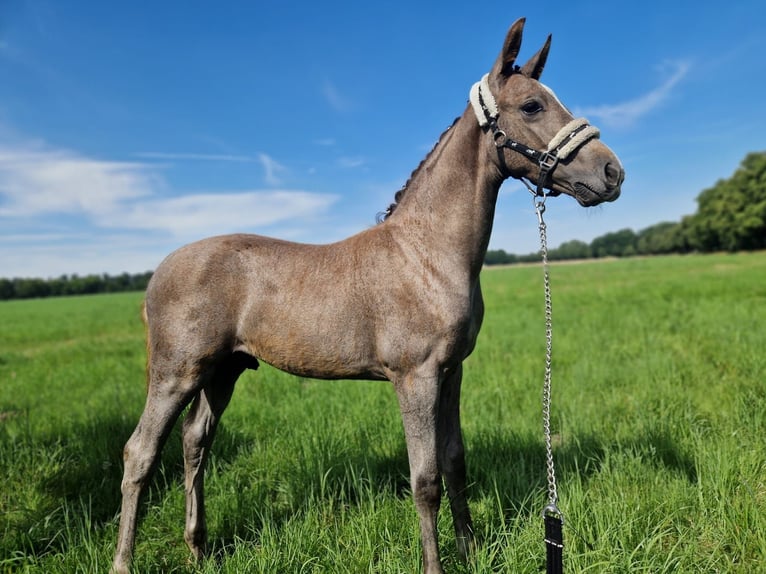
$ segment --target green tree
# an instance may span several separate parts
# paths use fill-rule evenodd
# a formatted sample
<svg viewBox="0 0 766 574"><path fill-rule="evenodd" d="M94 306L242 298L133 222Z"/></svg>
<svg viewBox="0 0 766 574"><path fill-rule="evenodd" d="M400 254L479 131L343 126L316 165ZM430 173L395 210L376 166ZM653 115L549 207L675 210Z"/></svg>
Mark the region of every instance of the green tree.
<svg viewBox="0 0 766 574"><path fill-rule="evenodd" d="M688 239L691 247L700 251L728 250L727 251L766 249L766 151L747 155L733 175L728 180L720 180L712 187L703 191L697 198L698 208L697 212L685 221L688 231Z"/></svg>
<svg viewBox="0 0 766 574"><path fill-rule="evenodd" d="M18 298L38 298L50 296L50 289L46 280L37 278L14 278L13 281L15 297Z"/></svg>
<svg viewBox="0 0 766 574"><path fill-rule="evenodd" d="M10 279L0 278L0 300L6 300L11 299L15 297L15 291L13 282Z"/></svg>
<svg viewBox="0 0 766 574"><path fill-rule="evenodd" d="M662 222L646 228L638 232L636 243L636 252L639 254L662 254L685 251L685 240L683 234L683 229L681 223L675 222Z"/></svg>
<svg viewBox="0 0 766 574"><path fill-rule="evenodd" d="M557 248L550 251L549 258L552 260L565 260L590 258L592 254L590 245L582 241L576 240L572 240L563 243Z"/></svg>
<svg viewBox="0 0 766 574"><path fill-rule="evenodd" d="M612 232L596 238L592 242L590 247L592 252L595 257L601 257L614 256L618 257L635 254L636 244L636 234L632 229L626 228L616 232Z"/></svg>
<svg viewBox="0 0 766 574"><path fill-rule="evenodd" d="M34 278L18 278L10 279L0 278L0 300L17 299L56 296L64 296L110 292L133 291L145 290L153 272L149 271L144 273L131 275L127 273L112 277L106 274L81 277L75 274L71 275L62 275L57 278L48 279ZM506 254L506 257L513 258L516 256Z"/></svg>
<svg viewBox="0 0 766 574"><path fill-rule="evenodd" d="M486 252L485 259L485 264L489 265L508 264L517 262L518 259L516 255L507 253L505 250L499 249L501 250L490 250Z"/></svg>

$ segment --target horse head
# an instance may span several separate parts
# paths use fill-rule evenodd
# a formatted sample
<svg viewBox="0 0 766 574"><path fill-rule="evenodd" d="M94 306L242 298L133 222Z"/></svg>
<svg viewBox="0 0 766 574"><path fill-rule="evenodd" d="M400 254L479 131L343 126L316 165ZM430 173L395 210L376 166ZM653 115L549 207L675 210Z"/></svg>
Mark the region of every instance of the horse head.
<svg viewBox="0 0 766 574"><path fill-rule="evenodd" d="M505 176L530 180L538 186L538 193L547 187L551 195L566 194L572 196L583 206L591 206L618 198L624 178L624 170L617 156L598 139L598 130L582 119L576 120L550 89L539 81L548 55L551 39L550 35L541 49L522 66L516 65L516 58L520 50L525 19L520 19L511 26L501 52L491 70L472 90L471 101L480 124L493 132L497 168Z"/></svg>

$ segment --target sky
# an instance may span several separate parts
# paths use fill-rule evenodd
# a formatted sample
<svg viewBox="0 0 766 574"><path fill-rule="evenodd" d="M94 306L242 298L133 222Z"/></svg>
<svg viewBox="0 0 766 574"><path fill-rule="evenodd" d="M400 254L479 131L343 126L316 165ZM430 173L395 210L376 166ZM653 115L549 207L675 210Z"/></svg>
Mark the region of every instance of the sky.
<svg viewBox="0 0 766 574"><path fill-rule="evenodd" d="M575 238L584 241L627 227L637 230L695 212L698 193L732 174L748 152L766 150L766 4L763 0L651 2L578 1L529 4L511 0L475 2L341 2L138 0L127 3L96 1L0 0L0 277L57 277L63 274L142 272L154 269L169 252L190 241L221 233L248 232L312 243L334 242L371 226L451 122L465 111L470 86L491 68L512 22L527 17L520 62L526 61L552 33L554 41L542 79L577 116L586 116L622 161L627 175L619 201L586 210L566 195L548 200L546 215L550 247ZM537 222L528 191L511 179L501 189L490 247L522 255L538 249Z"/></svg>

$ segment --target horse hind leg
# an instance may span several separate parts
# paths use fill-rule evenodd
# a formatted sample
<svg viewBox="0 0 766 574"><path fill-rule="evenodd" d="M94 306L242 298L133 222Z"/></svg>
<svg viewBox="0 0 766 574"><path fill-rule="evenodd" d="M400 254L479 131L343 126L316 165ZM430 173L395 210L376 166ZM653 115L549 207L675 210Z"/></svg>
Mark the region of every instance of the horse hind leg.
<svg viewBox="0 0 766 574"><path fill-rule="evenodd" d="M214 372L213 376L196 397L183 422L183 443L185 478L186 510L186 520L184 538L194 557L200 561L207 553L207 533L204 500L204 470L218 423L231 398L236 381L242 372L247 368L255 369L258 365L254 358L239 352L234 354L219 365Z"/></svg>
<svg viewBox="0 0 766 574"><path fill-rule="evenodd" d="M185 385L179 380L169 377L162 379L158 378L149 382L145 408L134 431L125 446L123 455L124 461L124 473L121 487L122 499L118 540L111 572L118 574L127 574L130 568L135 540L138 508L141 496L146 487L157 464L160 452L175 422L196 391L192 385Z"/></svg>

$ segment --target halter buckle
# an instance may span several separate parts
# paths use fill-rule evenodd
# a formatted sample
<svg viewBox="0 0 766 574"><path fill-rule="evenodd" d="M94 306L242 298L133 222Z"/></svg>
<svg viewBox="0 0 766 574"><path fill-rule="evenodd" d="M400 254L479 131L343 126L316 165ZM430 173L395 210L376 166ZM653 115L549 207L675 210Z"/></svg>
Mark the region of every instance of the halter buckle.
<svg viewBox="0 0 766 574"><path fill-rule="evenodd" d="M546 175L552 171L556 166L559 160L559 159L555 152L554 153L548 152L542 152L539 159L539 164L541 173Z"/></svg>

